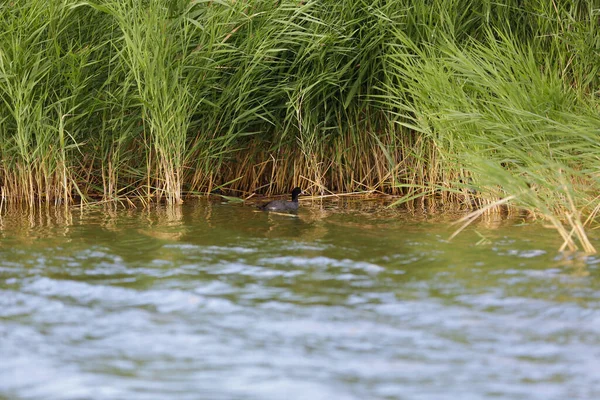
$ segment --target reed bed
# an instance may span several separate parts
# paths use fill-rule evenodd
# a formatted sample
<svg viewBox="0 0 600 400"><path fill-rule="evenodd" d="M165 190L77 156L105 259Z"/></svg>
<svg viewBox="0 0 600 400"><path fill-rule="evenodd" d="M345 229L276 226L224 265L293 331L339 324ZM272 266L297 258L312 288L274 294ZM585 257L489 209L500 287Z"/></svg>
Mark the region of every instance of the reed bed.
<svg viewBox="0 0 600 400"><path fill-rule="evenodd" d="M133 199L180 203L186 195L211 192L214 188L245 192L280 193L298 185L318 194L361 191L395 194L404 202L425 196L489 212L509 206L523 209L546 220L561 233L567 248L594 251L584 231L595 222L598 209L600 110L600 10L594 1L544 1L372 0L304 1L230 0L96 0L14 0L0 4L0 182L3 202L20 201L31 205Z"/></svg>

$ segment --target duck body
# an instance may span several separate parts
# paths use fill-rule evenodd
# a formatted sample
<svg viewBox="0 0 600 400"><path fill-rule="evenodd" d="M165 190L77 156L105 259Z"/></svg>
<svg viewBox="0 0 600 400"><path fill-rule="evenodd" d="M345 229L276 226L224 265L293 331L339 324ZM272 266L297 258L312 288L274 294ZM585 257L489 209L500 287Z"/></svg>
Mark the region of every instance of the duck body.
<svg viewBox="0 0 600 400"><path fill-rule="evenodd" d="M292 200L290 201L278 200L272 201L257 208L265 211L286 212L297 211L299 205L298 200L298 196L302 191L299 187L295 187L292 192Z"/></svg>

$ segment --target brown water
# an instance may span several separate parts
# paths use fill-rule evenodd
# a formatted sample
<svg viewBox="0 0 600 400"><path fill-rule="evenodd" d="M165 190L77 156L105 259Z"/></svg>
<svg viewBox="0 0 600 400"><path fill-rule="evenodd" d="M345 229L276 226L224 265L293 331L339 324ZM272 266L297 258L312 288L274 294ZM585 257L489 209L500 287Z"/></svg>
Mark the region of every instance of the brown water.
<svg viewBox="0 0 600 400"><path fill-rule="evenodd" d="M304 205L296 217L266 214L241 205L198 201L176 208L121 210L91 209L66 213L53 209L32 213L12 211L0 218L0 399L434 399L600 399L600 258L558 254L559 241L555 232L522 220L487 220L473 225L451 242L446 241L453 229L444 218L381 209L375 206Z"/></svg>

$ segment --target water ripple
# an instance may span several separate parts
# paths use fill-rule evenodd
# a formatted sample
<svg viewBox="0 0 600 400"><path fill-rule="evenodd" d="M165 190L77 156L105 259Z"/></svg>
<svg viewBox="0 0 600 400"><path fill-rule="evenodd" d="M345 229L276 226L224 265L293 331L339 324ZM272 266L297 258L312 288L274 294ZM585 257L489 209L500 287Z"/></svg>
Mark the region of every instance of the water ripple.
<svg viewBox="0 0 600 400"><path fill-rule="evenodd" d="M374 214L324 212L318 219L307 207L294 218L274 218L239 206L203 204L197 207L185 206L173 212L74 213L72 226L45 227L44 235L31 239L5 229L0 261L0 397L14 399L234 399L452 399L551 400L600 398L600 377L596 372L600 350L600 280L597 256L559 255L554 251L555 238L541 228L476 227L490 244L477 244L481 237L467 230L451 242L444 240L451 227L413 220L390 220Z"/></svg>

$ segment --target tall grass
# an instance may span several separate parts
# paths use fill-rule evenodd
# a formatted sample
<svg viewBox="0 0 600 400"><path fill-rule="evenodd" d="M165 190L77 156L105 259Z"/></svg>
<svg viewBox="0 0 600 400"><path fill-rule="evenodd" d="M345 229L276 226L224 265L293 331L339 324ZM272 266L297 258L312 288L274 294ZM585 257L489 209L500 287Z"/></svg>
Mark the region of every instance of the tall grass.
<svg viewBox="0 0 600 400"><path fill-rule="evenodd" d="M511 198L511 204L531 211L549 220L561 233L567 246L574 249L577 241L588 251L594 250L583 230L584 218L596 213L599 179L597 162L600 151L597 139L600 133L600 116L598 112L598 94L589 83L597 81L598 64L571 66L572 60L563 57L547 58L552 54L565 55L570 47L568 42L535 38L519 40L507 30L489 29L480 40L469 39L460 44L444 36L431 43L416 43L401 29L394 31L399 42L389 54L392 70L386 101L398 110L398 123L422 134L435 148L442 165L428 165L444 171L445 179L427 183L479 193L479 200L490 202ZM597 34L597 28L571 20L580 29ZM565 70L571 68L573 72L565 76ZM566 227L558 216L564 216Z"/></svg>
<svg viewBox="0 0 600 400"><path fill-rule="evenodd" d="M315 192L378 191L403 195L404 200L428 196L480 207L503 201L550 220L571 247L585 243L584 224L593 222L597 210L600 59L600 11L593 1L550 1L360 0L317 1L103 0L16 0L0 4L0 177L3 198L65 203L132 198L179 203L187 193L203 193L221 185L232 191L283 192L298 184Z"/></svg>

